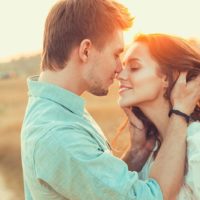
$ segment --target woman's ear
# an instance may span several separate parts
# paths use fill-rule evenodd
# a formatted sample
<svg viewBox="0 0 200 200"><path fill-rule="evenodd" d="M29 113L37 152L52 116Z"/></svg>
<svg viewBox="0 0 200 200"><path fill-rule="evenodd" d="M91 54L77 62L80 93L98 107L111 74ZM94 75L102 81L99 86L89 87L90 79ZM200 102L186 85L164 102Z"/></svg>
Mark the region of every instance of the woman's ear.
<svg viewBox="0 0 200 200"><path fill-rule="evenodd" d="M79 53L79 58L80 58L82 62L87 62L89 54L90 54L90 49L91 51L92 44L91 40L87 39L85 39L81 41L79 48L78 55Z"/></svg>
<svg viewBox="0 0 200 200"><path fill-rule="evenodd" d="M169 81L167 75L163 75L162 80L163 86L164 88L168 88L169 84Z"/></svg>

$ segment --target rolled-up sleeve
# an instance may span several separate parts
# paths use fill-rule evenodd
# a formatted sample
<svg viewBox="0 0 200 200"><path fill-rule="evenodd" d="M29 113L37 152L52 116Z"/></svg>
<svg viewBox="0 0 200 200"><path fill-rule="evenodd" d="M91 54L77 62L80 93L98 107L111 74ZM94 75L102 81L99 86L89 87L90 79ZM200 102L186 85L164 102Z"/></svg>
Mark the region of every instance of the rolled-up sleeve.
<svg viewBox="0 0 200 200"><path fill-rule="evenodd" d="M69 129L63 130L60 127L60 131L51 134L51 137L41 139L37 144L34 155L35 163L35 172L38 179L41 179L53 188L56 192L69 199L84 200L153 200L162 200L163 198L159 185L155 180L149 179L145 181L139 180L137 173L129 171L126 163L111 154L109 150L101 148L96 141L92 137L88 137L88 134L78 130Z"/></svg>

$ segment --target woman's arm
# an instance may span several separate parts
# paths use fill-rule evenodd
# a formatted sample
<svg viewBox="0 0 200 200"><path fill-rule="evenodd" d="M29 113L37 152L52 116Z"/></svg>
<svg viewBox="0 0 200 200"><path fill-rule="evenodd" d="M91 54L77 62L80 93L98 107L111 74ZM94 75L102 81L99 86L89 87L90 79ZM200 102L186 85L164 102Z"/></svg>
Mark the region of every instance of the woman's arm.
<svg viewBox="0 0 200 200"><path fill-rule="evenodd" d="M150 173L150 177L154 178L159 184L163 193L164 199L166 200L171 199L169 200L175 199L179 191L183 181L185 161L186 143L186 136L187 124L183 117L173 114L170 118L169 125L167 131L166 137L164 140L156 158L154 164ZM173 108L182 112L188 115L192 113L197 102L200 98L200 77L199 77L192 81L186 84L186 73L181 74L174 88L171 96L172 100Z"/></svg>

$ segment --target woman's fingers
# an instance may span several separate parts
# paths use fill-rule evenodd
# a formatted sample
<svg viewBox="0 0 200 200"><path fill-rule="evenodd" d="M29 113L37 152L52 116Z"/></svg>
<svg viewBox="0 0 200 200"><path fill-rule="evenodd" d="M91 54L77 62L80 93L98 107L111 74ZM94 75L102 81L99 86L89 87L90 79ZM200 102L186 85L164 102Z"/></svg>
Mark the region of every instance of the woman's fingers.
<svg viewBox="0 0 200 200"><path fill-rule="evenodd" d="M186 80L187 72L181 72L176 82L177 83L179 83L186 84Z"/></svg>
<svg viewBox="0 0 200 200"><path fill-rule="evenodd" d="M180 72L179 78L178 78L174 87L171 94L171 101L174 108L175 109L177 109L189 115L192 113L200 97L200 76L199 76L194 79L190 81L186 82L186 78L187 72L182 72L181 74Z"/></svg>

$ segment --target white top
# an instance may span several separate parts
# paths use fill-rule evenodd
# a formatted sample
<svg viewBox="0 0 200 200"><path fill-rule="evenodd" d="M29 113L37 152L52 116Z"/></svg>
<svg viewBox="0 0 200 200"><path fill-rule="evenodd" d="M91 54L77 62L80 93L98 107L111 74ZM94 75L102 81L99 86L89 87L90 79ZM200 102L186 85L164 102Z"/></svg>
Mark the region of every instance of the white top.
<svg viewBox="0 0 200 200"><path fill-rule="evenodd" d="M188 169L187 173L184 178L184 183L177 198L177 200L200 200L200 122L194 122L189 125L187 133L187 155ZM152 166L154 160L153 155L153 153L152 153L143 168L139 173L139 177L144 180L148 178L151 166Z"/></svg>

